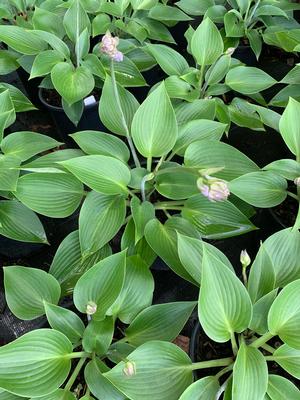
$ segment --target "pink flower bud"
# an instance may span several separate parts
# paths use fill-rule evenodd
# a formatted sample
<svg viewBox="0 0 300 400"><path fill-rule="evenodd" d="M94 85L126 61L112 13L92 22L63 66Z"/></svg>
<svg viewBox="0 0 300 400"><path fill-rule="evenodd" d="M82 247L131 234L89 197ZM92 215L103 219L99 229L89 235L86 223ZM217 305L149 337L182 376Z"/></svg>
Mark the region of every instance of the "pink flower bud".
<svg viewBox="0 0 300 400"><path fill-rule="evenodd" d="M198 179L197 184L198 188L203 195L213 202L222 201L227 200L227 199L230 194L227 183L223 180L212 177L205 175L205 176Z"/></svg>
<svg viewBox="0 0 300 400"><path fill-rule="evenodd" d="M122 52L118 51L117 47L119 43L119 39L118 37L114 37L110 34L109 30L102 38L101 44L100 45L102 53L106 54L107 55L113 60L117 62L119 62L123 61L123 56Z"/></svg>
<svg viewBox="0 0 300 400"><path fill-rule="evenodd" d="M130 377L136 374L136 367L134 362L128 361L127 361L124 366L123 371L124 375L128 376L129 377Z"/></svg>

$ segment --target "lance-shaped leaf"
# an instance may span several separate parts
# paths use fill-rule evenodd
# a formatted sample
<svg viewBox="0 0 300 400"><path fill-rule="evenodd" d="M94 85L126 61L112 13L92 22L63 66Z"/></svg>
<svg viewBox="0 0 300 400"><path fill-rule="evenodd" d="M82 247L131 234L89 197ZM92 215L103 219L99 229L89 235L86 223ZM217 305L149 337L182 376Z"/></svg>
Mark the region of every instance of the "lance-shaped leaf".
<svg viewBox="0 0 300 400"><path fill-rule="evenodd" d="M187 388L178 400L199 400L203 399L208 400L215 400L220 387L219 383L217 378L213 376L207 376L207 377L200 379Z"/></svg>
<svg viewBox="0 0 300 400"><path fill-rule="evenodd" d="M270 171L260 171L246 174L235 179L229 183L229 188L232 193L248 203L256 207L267 208L275 206L283 202L287 195L287 183L285 179Z"/></svg>
<svg viewBox="0 0 300 400"><path fill-rule="evenodd" d="M279 123L280 132L286 144L289 148L291 152L299 158L300 154L300 127L296 122L299 116L300 108L300 103L292 98L290 98L287 106L283 113Z"/></svg>
<svg viewBox="0 0 300 400"><path fill-rule="evenodd" d="M27 30L21 27L16 26L4 25L0 26L0 40L19 53L29 55L33 55L37 54L46 49L47 45L46 42L37 37L31 30Z"/></svg>
<svg viewBox="0 0 300 400"><path fill-rule="evenodd" d="M80 203L83 193L83 185L76 178L69 174L63 173L31 173L23 176L19 179L15 196L24 204L29 208L43 215L55 218L61 218L69 216L76 210Z"/></svg>
<svg viewBox="0 0 300 400"><path fill-rule="evenodd" d="M182 125L189 122L189 121L203 119L203 118L209 120L209 119L213 120L215 116L216 106L216 102L211 99L199 99L190 103L184 102L179 103L175 108L175 112L178 124L178 125Z"/></svg>
<svg viewBox="0 0 300 400"><path fill-rule="evenodd" d="M166 74L171 75L183 75L189 67L188 63L183 56L173 49L165 45L157 44L148 44L147 47L151 54L156 60L159 65Z"/></svg>
<svg viewBox="0 0 300 400"><path fill-rule="evenodd" d="M10 266L4 268L4 280L6 300L11 311L20 319L29 320L33 319L45 314L44 302L47 302L57 304L59 300L61 291L60 286L56 279L51 275L41 270L32 268L17 266Z"/></svg>
<svg viewBox="0 0 300 400"><path fill-rule="evenodd" d="M17 182L19 177L19 172L20 160L16 157L12 155L1 155L0 153L0 190L9 191L15 191L17 186Z"/></svg>
<svg viewBox="0 0 300 400"><path fill-rule="evenodd" d="M298 333L298 328L300 325L300 306L299 301L300 279L297 280L285 286L273 303L270 309L268 317L268 324L269 330L273 335L277 335L289 346L299 350L300 348L300 339Z"/></svg>
<svg viewBox="0 0 300 400"><path fill-rule="evenodd" d="M132 124L132 136L136 147L141 154L146 157L159 157L168 153L173 147L177 139L178 131L175 113L168 95L166 91L164 83L163 83L151 93L138 109L134 116Z"/></svg>
<svg viewBox="0 0 300 400"><path fill-rule="evenodd" d="M278 82L265 72L264 71L254 67L241 66L237 66L237 67L230 69L225 78L225 83L232 89L243 94L254 94L266 89L272 86Z"/></svg>
<svg viewBox="0 0 300 400"><path fill-rule="evenodd" d="M82 344L85 351L90 352L90 353L95 352L99 356L105 355L112 341L114 332L114 321L112 317L108 316L104 320L100 321L96 321L94 320L90 321L84 332Z"/></svg>
<svg viewBox="0 0 300 400"><path fill-rule="evenodd" d="M191 361L185 352L178 347L171 343L165 342L153 341L144 344L130 354L127 359L134 370L132 376L128 376L123 372L126 367L126 362L121 362L110 371L103 375L110 380L113 385L128 397L133 400L154 400L173 400L179 398L182 393L192 382L192 366Z"/></svg>
<svg viewBox="0 0 300 400"><path fill-rule="evenodd" d="M242 344L239 350L233 371L233 377L232 400L264 400L268 385L268 369L266 361L262 353L258 349Z"/></svg>
<svg viewBox="0 0 300 400"><path fill-rule="evenodd" d="M269 377L267 393L271 399L272 400L280 400L284 398L288 395L288 399L291 400L298 400L300 397L300 392L298 388L289 380L281 376L275 375L269 375Z"/></svg>
<svg viewBox="0 0 300 400"><path fill-rule="evenodd" d="M127 185L129 184L131 177L128 167L122 162L116 158L100 155L90 155L67 160L60 163L65 167L81 181L85 184L98 192L108 194L127 194Z"/></svg>
<svg viewBox="0 0 300 400"><path fill-rule="evenodd" d="M67 390L63 389L57 389L56 391L52 393L45 396L39 397L35 399L39 400L76 400L76 398L74 394Z"/></svg>
<svg viewBox="0 0 300 400"><path fill-rule="evenodd" d="M87 313L87 306L92 305L96 309L92 316L96 320L102 320L109 307L112 305L118 296L122 288L125 275L126 255L126 251L124 251L110 256L96 264L83 275L78 281L74 289L74 302L77 309L83 313Z"/></svg>
<svg viewBox="0 0 300 400"><path fill-rule="evenodd" d="M57 164L58 162L68 160L68 159L78 157L84 155L84 154L81 150L77 149L65 149L49 153L40 157L34 159L24 164L23 166L27 168L48 168L52 167L64 169L61 167Z"/></svg>
<svg viewBox="0 0 300 400"><path fill-rule="evenodd" d="M117 89L120 101L120 107L116 104L114 88L111 77L107 75L105 80L99 105L99 115L102 122L105 126L108 129L112 132L126 137L130 132L132 120L135 113L139 106L139 104L135 97L127 90L117 83Z"/></svg>
<svg viewBox="0 0 300 400"><path fill-rule="evenodd" d="M209 65L213 64L222 54L224 49L223 39L218 29L214 23L207 17L203 20L194 33L192 37L191 44L191 50L193 55L197 61L198 64L202 66Z"/></svg>
<svg viewBox="0 0 300 400"><path fill-rule="evenodd" d="M64 16L63 24L68 36L72 41L74 43L76 43L80 35L86 28L90 29L90 21L88 16L85 10L81 4L80 0L74 0Z"/></svg>
<svg viewBox="0 0 300 400"><path fill-rule="evenodd" d="M291 347L286 344L285 344L276 349L272 356L275 362L278 364L291 375L298 379L300 379L300 350L295 349Z"/></svg>
<svg viewBox="0 0 300 400"><path fill-rule="evenodd" d="M64 59L62 54L55 50L45 50L37 55L34 60L32 66L30 74L30 79L37 77L48 75L51 71L54 66L60 62L62 62Z"/></svg>
<svg viewBox="0 0 300 400"><path fill-rule="evenodd" d="M85 327L83 323L79 317L72 311L62 307L57 306L53 304L48 303L44 303L45 308L45 312L50 326L54 329L64 334L72 343L76 343L82 338L84 331Z"/></svg>
<svg viewBox="0 0 300 400"><path fill-rule="evenodd" d="M261 335L265 334L268 330L268 324L267 320L269 311L272 304L276 297L278 290L274 289L259 299L253 306L253 313L251 321L248 327L255 332L259 333Z"/></svg>
<svg viewBox="0 0 300 400"><path fill-rule="evenodd" d="M130 204L133 218L135 226L135 244L144 236L144 232L147 222L154 218L155 218L155 211L154 207L151 203L147 201L141 202L140 201L137 197L133 197Z"/></svg>
<svg viewBox="0 0 300 400"><path fill-rule="evenodd" d="M289 180L293 180L300 176L300 165L296 160L288 159L282 159L280 160L276 160L269 164L264 167L264 170L268 170L274 172L278 174L284 178Z"/></svg>
<svg viewBox="0 0 300 400"><path fill-rule="evenodd" d="M248 327L252 314L252 306L250 298L246 289L234 273L228 269L224 263L204 248L203 254L201 287L198 306L199 318L201 325L208 336L213 340L217 342L227 342L235 332L240 333Z"/></svg>
<svg viewBox="0 0 300 400"><path fill-rule="evenodd" d="M150 340L157 340L172 341L177 337L187 321L196 305L196 302L175 302L173 303L159 304L151 306L145 309L140 313L136 317L125 331L126 338L128 342L136 346L138 346Z"/></svg>
<svg viewBox="0 0 300 400"><path fill-rule="evenodd" d="M47 243L47 238L42 224L36 214L17 200L2 200L0 203L0 218L1 222L0 229L0 234L15 240L36 243Z"/></svg>
<svg viewBox="0 0 300 400"><path fill-rule="evenodd" d="M0 389L0 400L18 400L22 399L24 400L24 397L21 397L6 391L4 389Z"/></svg>
<svg viewBox="0 0 300 400"><path fill-rule="evenodd" d="M86 382L92 394L99 398L114 400L124 400L126 399L125 395L118 391L116 387L102 374L109 369L99 360L95 358L88 363L85 369L84 374Z"/></svg>
<svg viewBox="0 0 300 400"><path fill-rule="evenodd" d="M120 195L107 195L93 191L89 192L82 206L79 217L79 232L80 244L83 257L93 254L101 248L113 238L119 230L124 222L126 213L126 201L124 197Z"/></svg>
<svg viewBox="0 0 300 400"><path fill-rule="evenodd" d="M63 334L57 331L48 329L41 329L27 333L13 342L0 348L0 387L15 394L25 397L36 397L46 395L51 393L58 389L68 376L71 366L70 356L72 352L72 344Z"/></svg>

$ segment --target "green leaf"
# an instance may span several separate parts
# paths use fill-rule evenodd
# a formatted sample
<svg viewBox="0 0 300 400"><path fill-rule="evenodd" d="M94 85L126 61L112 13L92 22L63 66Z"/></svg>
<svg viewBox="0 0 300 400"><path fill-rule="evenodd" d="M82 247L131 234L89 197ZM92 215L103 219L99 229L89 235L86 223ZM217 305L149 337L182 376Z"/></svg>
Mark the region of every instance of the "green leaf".
<svg viewBox="0 0 300 400"><path fill-rule="evenodd" d="M251 160L241 152L228 144L221 142L209 140L202 140L194 142L188 146L184 156L184 162L186 166L199 169L216 168L223 168L213 176L230 181L249 172L254 172L259 170L258 166Z"/></svg>
<svg viewBox="0 0 300 400"><path fill-rule="evenodd" d="M176 5L189 15L196 15L196 16L205 14L206 10L210 7L214 5L214 1L212 0L181 0L176 3Z"/></svg>
<svg viewBox="0 0 300 400"><path fill-rule="evenodd" d="M34 399L41 400L76 400L75 395L69 391L64 389L58 389L52 393L45 396L39 397Z"/></svg>
<svg viewBox="0 0 300 400"><path fill-rule="evenodd" d="M267 390L268 384L268 369L266 361L262 353L258 349L250 347L244 344L242 344L239 350L233 371L233 377L232 400L263 400Z"/></svg>
<svg viewBox="0 0 300 400"><path fill-rule="evenodd" d="M230 66L231 61L231 57L230 56L225 54L226 55L221 56L208 70L206 73L205 78L208 85L211 85L219 83L224 78L228 71Z"/></svg>
<svg viewBox="0 0 300 400"><path fill-rule="evenodd" d="M85 130L70 135L78 145L86 154L91 155L103 155L107 156L114 157L126 163L130 159L130 154L128 148L124 142L116 137L110 134L98 131L89 130Z"/></svg>
<svg viewBox="0 0 300 400"><path fill-rule="evenodd" d="M15 200L0 200L0 218L1 222L0 229L0 234L15 240L36 243L47 243L47 238L42 224L36 214L19 202Z"/></svg>
<svg viewBox="0 0 300 400"><path fill-rule="evenodd" d="M138 102L132 94L127 90L118 84L117 85L117 89L120 101L120 105L121 109L117 106L115 98L114 88L111 77L107 75L103 86L101 98L99 104L99 112L100 118L102 122L108 130L119 135L126 136L130 133L131 125L133 117L135 113L139 106ZM126 123L126 127L124 123L123 114Z"/></svg>
<svg viewBox="0 0 300 400"><path fill-rule="evenodd" d="M253 306L253 310L252 319L248 327L255 332L261 335L265 334L268 330L268 324L267 320L269 311L272 304L276 297L278 290L274 289L259 299Z"/></svg>
<svg viewBox="0 0 300 400"><path fill-rule="evenodd" d="M101 34L104 35L109 28L111 23L111 20L109 15L102 13L100 13L94 17L92 23L92 27L93 37L97 36Z"/></svg>
<svg viewBox="0 0 300 400"><path fill-rule="evenodd" d="M294 84L300 84L300 66L296 64L292 69L288 71L288 72L280 82L280 83L296 85Z"/></svg>
<svg viewBox="0 0 300 400"><path fill-rule="evenodd" d="M286 371L291 375L297 378L298 379L300 379L300 350L298 350L288 346L287 344L283 344L283 345L276 349L272 356L273 357L275 362L278 364Z"/></svg>
<svg viewBox="0 0 300 400"><path fill-rule="evenodd" d="M47 45L45 41L37 37L34 32L17 26L5 25L0 25L0 41L6 43L9 47L22 54L33 55L37 54L46 49Z"/></svg>
<svg viewBox="0 0 300 400"><path fill-rule="evenodd" d="M104 398L102 399L108 398L111 400L124 400L127 398L121 393L117 389L103 374L107 369L105 365L95 358L88 363L85 369L84 374L86 382L88 386L92 393L98 398Z"/></svg>
<svg viewBox="0 0 300 400"><path fill-rule="evenodd" d="M68 376L71 366L70 354L72 353L72 346L70 341L61 333L54 330L46 329L39 329L26 334L14 341L0 348L0 387L8 391L23 397L36 397L46 395L51 393L58 389Z"/></svg>
<svg viewBox="0 0 300 400"><path fill-rule="evenodd" d="M206 99L199 99L190 103L182 102L175 107L175 112L178 125L182 125L187 123L193 120L202 119L213 120L215 116L216 105L214 100Z"/></svg>
<svg viewBox="0 0 300 400"><path fill-rule="evenodd" d="M37 77L48 75L51 71L54 66L59 63L63 61L63 56L58 51L54 50L45 50L37 55L34 60L31 70L30 75L30 79Z"/></svg>
<svg viewBox="0 0 300 400"><path fill-rule="evenodd" d="M139 197L133 197L130 204L132 216L134 221L135 227L135 244L144 236L144 232L146 224L152 219L155 218L155 209L151 202L146 201L142 202L137 198Z"/></svg>
<svg viewBox="0 0 300 400"><path fill-rule="evenodd" d="M235 275L225 264L204 248L203 250L202 275L198 309L200 322L207 335L213 340L217 342L227 342L235 332L240 333L248 327L252 314L252 306L250 298L245 287Z"/></svg>
<svg viewBox="0 0 300 400"><path fill-rule="evenodd" d="M74 289L74 303L77 309L82 313L86 313L88 304L92 302L96 304L97 309L93 316L94 320L103 320L108 309L114 302L117 298L122 288L125 275L126 253L125 251L110 256L99 262L86 272L78 281Z"/></svg>
<svg viewBox="0 0 300 400"><path fill-rule="evenodd" d="M182 212L182 216L192 224L198 231L200 235L208 239L220 239L239 235L255 229L255 227L247 217L234 205L230 201L225 201L213 203L201 194L197 194L188 199L185 203Z"/></svg>
<svg viewBox="0 0 300 400"><path fill-rule="evenodd" d="M232 89L240 93L245 94L254 94L266 89L267 89L278 82L265 72L255 67L237 66L229 71L226 76L225 83Z"/></svg>
<svg viewBox="0 0 300 400"><path fill-rule="evenodd" d="M77 149L62 149L64 150L60 150L53 152L47 154L34 159L24 164L23 163L23 167L30 168L51 168L49 167L61 168L63 171L63 167L60 167L57 163L60 161L62 161L77 157L84 155L84 154L81 150Z"/></svg>
<svg viewBox="0 0 300 400"><path fill-rule="evenodd" d="M268 387L267 392L271 399L272 400L280 400L288 395L289 400L296 400L300 398L300 392L298 388L289 380L281 376L275 375L269 375Z"/></svg>
<svg viewBox="0 0 300 400"><path fill-rule="evenodd" d="M107 195L93 191L89 192L82 206L79 217L79 230L80 246L83 257L93 254L101 248L115 236L123 224L126 216L126 202L123 196Z"/></svg>
<svg viewBox="0 0 300 400"><path fill-rule="evenodd" d="M107 313L109 315L117 316L123 323L130 324L140 311L151 305L154 288L154 281L148 265L143 261L139 255L135 255L127 258L126 263L126 271L124 283L121 291L118 297Z"/></svg>
<svg viewBox="0 0 300 400"><path fill-rule="evenodd" d="M299 85L297 84L293 84L295 85L289 85L285 87L281 90L273 97L269 103L269 105L277 107L286 107L288 104L290 97L294 98L294 100L300 101L299 89Z"/></svg>
<svg viewBox="0 0 300 400"><path fill-rule="evenodd" d="M258 60L262 50L262 46L263 42L261 36L261 35L257 30L253 29L247 32L247 36L251 48L255 54L257 60Z"/></svg>
<svg viewBox="0 0 300 400"><path fill-rule="evenodd" d="M10 134L3 139L1 143L1 148L2 152L6 155L10 155L14 156L18 158L22 161L25 161L30 158L37 154L42 152L59 146L61 143L52 138L48 136L33 132L27 131L22 131L16 132Z"/></svg>
<svg viewBox="0 0 300 400"><path fill-rule="evenodd" d="M149 17L159 21L188 21L192 19L182 11L180 9L166 5L162 4L158 4L153 7L152 6L149 13Z"/></svg>
<svg viewBox="0 0 300 400"><path fill-rule="evenodd" d="M188 63L182 55L168 46L159 44L147 44L147 48L151 54L156 60L159 65L164 72L169 75L180 75L184 74L189 67Z"/></svg>
<svg viewBox="0 0 300 400"><path fill-rule="evenodd" d="M269 330L273 335L277 335L289 346L299 350L300 348L300 339L296 329L300 323L300 307L299 302L300 278L284 287L271 306L268 316L268 322Z"/></svg>
<svg viewBox="0 0 300 400"><path fill-rule="evenodd" d="M196 30L192 37L191 46L191 50L193 55L197 61L199 65L203 66L212 64L222 55L224 48L223 40L219 31L215 24L207 17L201 23Z"/></svg>
<svg viewBox="0 0 300 400"><path fill-rule="evenodd" d="M34 211L47 216L55 218L61 218L69 216L76 210L80 203L83 195L83 186L76 178L71 175L63 173L32 173L22 176L18 181L17 191L14 193L18 200Z"/></svg>
<svg viewBox="0 0 300 400"><path fill-rule="evenodd" d="M45 302L44 304L45 308L45 312L50 326L54 329L64 334L71 342L75 344L82 338L85 328L84 324L81 320L73 311Z"/></svg>
<svg viewBox="0 0 300 400"><path fill-rule="evenodd" d="M100 155L89 155L64 161L60 163L65 167L81 181L94 190L98 192L110 195L123 194L128 194L127 185L129 184L131 177L129 169L124 163L117 159L112 157Z"/></svg>
<svg viewBox="0 0 300 400"><path fill-rule="evenodd" d="M62 25L62 21L61 17L57 15L53 12L51 12L42 7L40 8L36 6L34 10L34 13L32 19L33 26L34 30L40 30L50 32L60 38L64 38L65 32L64 28Z"/></svg>
<svg viewBox="0 0 300 400"><path fill-rule="evenodd" d="M5 83L2 82L0 85L0 92L6 91L8 89L10 100L5 106L5 100L3 105L2 106L2 111L7 110L11 110L12 114L8 120L13 122L15 118L14 113L14 111L16 112L21 112L34 110L36 109L34 106L23 93L22 91L21 91L16 87L12 85ZM1 103L3 100L2 98Z"/></svg>
<svg viewBox="0 0 300 400"><path fill-rule="evenodd" d="M132 135L134 143L140 153L146 157L159 157L169 152L173 147L176 141L178 132L175 114L171 103L166 91L164 83L163 83L151 93L138 109L134 116L132 124Z"/></svg>
<svg viewBox="0 0 300 400"><path fill-rule="evenodd" d="M66 102L71 105L85 98L93 90L95 85L94 78L91 72L87 67L83 66L75 67L66 62L60 62L53 67L51 71L51 78L55 89Z"/></svg>
<svg viewBox="0 0 300 400"><path fill-rule="evenodd" d="M79 237L79 231L74 231L67 236L61 243L54 257L49 271L60 283L64 291L72 291L79 277L98 262L111 254L110 247L107 245L90 256L83 259L81 252Z"/></svg>
<svg viewBox="0 0 300 400"><path fill-rule="evenodd" d="M95 353L99 356L105 355L112 341L114 332L114 319L111 317L107 317L101 321L93 321L95 320L90 321L84 332L82 344L85 351L91 353Z"/></svg>
<svg viewBox="0 0 300 400"><path fill-rule="evenodd" d="M290 98L287 106L283 113L279 123L280 132L286 144L292 153L298 157L299 159L300 155L300 128L296 122L300 111L300 103L292 98Z"/></svg>
<svg viewBox="0 0 300 400"><path fill-rule="evenodd" d="M21 398L21 397L8 392L3 390L4 389L0 389L0 400L20 400ZM24 400L23 396L22 399Z"/></svg>
<svg viewBox="0 0 300 400"><path fill-rule="evenodd" d="M19 66L19 65L17 61L18 56L16 55L12 52L8 50L0 50L0 75L5 75L10 73L16 70Z"/></svg>
<svg viewBox="0 0 300 400"><path fill-rule="evenodd" d="M296 160L288 159L282 159L280 160L276 160L269 164L264 167L264 171L265 170L271 171L281 176L286 179L291 180L293 180L300 176L300 165Z"/></svg>
<svg viewBox="0 0 300 400"><path fill-rule="evenodd" d="M179 398L182 393L192 382L192 378L191 361L185 352L178 347L171 343L165 342L152 341L144 344L130 354L126 359L135 366L136 373L129 377L125 375L123 371L126 365L126 362L121 362L115 367L104 375L113 385L128 397L133 400L173 400Z"/></svg>
<svg viewBox="0 0 300 400"><path fill-rule="evenodd" d="M59 300L61 291L60 286L56 279L51 275L42 270L32 268L17 266L4 267L4 280L6 300L11 311L20 319L29 320L33 319L45 314L44 302L47 302L57 304Z"/></svg>
<svg viewBox="0 0 300 400"><path fill-rule="evenodd" d="M0 190L9 191L15 191L16 189L19 176L19 170L20 160L16 157L12 155L1 155L0 153Z"/></svg>
<svg viewBox="0 0 300 400"><path fill-rule="evenodd" d="M220 387L219 383L217 378L212 376L207 376L195 382L187 388L184 392L180 397L179 400L199 400L203 399L208 400L215 400Z"/></svg>
<svg viewBox="0 0 300 400"><path fill-rule="evenodd" d="M179 334L183 328L196 305L196 302L173 302L175 303L158 304L149 307L140 312L125 331L125 335L128 342L133 345L138 346L149 341L154 340L173 341Z"/></svg>
<svg viewBox="0 0 300 400"><path fill-rule="evenodd" d="M261 171L257 172L252 172L239 177L229 183L229 188L231 192L243 200L252 205L258 207L267 208L275 206L283 202L287 195L287 183L285 179L269 171Z"/></svg>
<svg viewBox="0 0 300 400"><path fill-rule="evenodd" d="M80 0L74 0L64 16L63 24L67 34L73 43L76 43L80 34L87 28L90 29L90 21L88 16L85 10L82 6Z"/></svg>
<svg viewBox="0 0 300 400"><path fill-rule="evenodd" d="M33 32L37 38L44 41L50 45L51 47L62 55L64 59L70 59L70 51L68 46L65 42L55 35L49 32L41 30L35 30L31 32ZM18 61L20 62L20 58Z"/></svg>
<svg viewBox="0 0 300 400"><path fill-rule="evenodd" d="M195 119L179 126L178 138L172 151L182 156L183 156L185 151L190 144L196 141L204 139L215 140L220 140L225 130L227 125L219 122L205 119Z"/></svg>

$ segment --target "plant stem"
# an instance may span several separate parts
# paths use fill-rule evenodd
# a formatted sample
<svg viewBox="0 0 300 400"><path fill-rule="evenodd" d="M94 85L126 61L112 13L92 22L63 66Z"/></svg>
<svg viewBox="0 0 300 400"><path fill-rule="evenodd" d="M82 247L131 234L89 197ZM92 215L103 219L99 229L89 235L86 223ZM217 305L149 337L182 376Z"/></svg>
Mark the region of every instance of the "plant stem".
<svg viewBox="0 0 300 400"><path fill-rule="evenodd" d="M299 201L299 199L297 195L289 191L287 191L287 194L291 197L298 201Z"/></svg>
<svg viewBox="0 0 300 400"><path fill-rule="evenodd" d="M154 172L156 173L159 169L164 161L165 157L165 155L163 155L158 162L155 168Z"/></svg>
<svg viewBox="0 0 300 400"><path fill-rule="evenodd" d="M276 349L271 346L267 344L265 344L261 346L262 348L272 354L274 353Z"/></svg>
<svg viewBox="0 0 300 400"><path fill-rule="evenodd" d="M152 157L151 156L147 158L147 169L150 173L151 172L152 166Z"/></svg>
<svg viewBox="0 0 300 400"><path fill-rule="evenodd" d="M201 65L200 70L199 84L200 92L200 98L202 98L202 90L204 75L205 65Z"/></svg>
<svg viewBox="0 0 300 400"><path fill-rule="evenodd" d="M69 391L73 385L78 375L86 360L86 357L82 357L84 358L81 358L75 368L66 385L65 386L65 390L67 390Z"/></svg>
<svg viewBox="0 0 300 400"><path fill-rule="evenodd" d="M232 365L233 359L231 358L225 358L221 359L208 361L203 361L194 363L189 367L191 370L195 370L209 368L216 367L229 366L231 363Z"/></svg>
<svg viewBox="0 0 300 400"><path fill-rule="evenodd" d="M248 284L248 280L246 270L247 267L243 266L242 269L242 274L244 285L247 289Z"/></svg>
<svg viewBox="0 0 300 400"><path fill-rule="evenodd" d="M165 210L167 209L172 210L176 210L180 211L184 208L183 207L177 206L170 206L166 207L160 206L155 206L155 209L158 210Z"/></svg>
<svg viewBox="0 0 300 400"><path fill-rule="evenodd" d="M268 331L264 335L257 339L249 345L252 347L258 348L265 344L268 341L275 336Z"/></svg>
<svg viewBox="0 0 300 400"><path fill-rule="evenodd" d="M157 206L159 206L167 208L170 206L184 206L184 201L180 200L178 201L172 201L158 202L154 204L155 208Z"/></svg>
<svg viewBox="0 0 300 400"><path fill-rule="evenodd" d="M86 352L74 352L70 354L66 357L70 359L81 358L85 357L86 358L91 356L91 354Z"/></svg>
<svg viewBox="0 0 300 400"><path fill-rule="evenodd" d="M171 152L170 154L166 159L166 161L170 161L176 154L175 152Z"/></svg>
<svg viewBox="0 0 300 400"><path fill-rule="evenodd" d="M265 356L265 360L268 361L276 361L276 358L272 356Z"/></svg>
<svg viewBox="0 0 300 400"><path fill-rule="evenodd" d="M236 356L238 352L238 346L236 340L235 334L233 331L231 334L231 343L234 356Z"/></svg>
<svg viewBox="0 0 300 400"><path fill-rule="evenodd" d="M215 375L216 379L218 379L225 374L233 369L234 364L233 363L231 364L220 371Z"/></svg>
<svg viewBox="0 0 300 400"><path fill-rule="evenodd" d="M112 60L111 59L110 68L111 76L113 89L116 101L121 117L122 124L126 134L126 136L131 152L136 167L140 167L141 166L135 150L134 144L133 144L127 124L124 113L123 112L120 100L119 94L115 77L114 65L114 61Z"/></svg>

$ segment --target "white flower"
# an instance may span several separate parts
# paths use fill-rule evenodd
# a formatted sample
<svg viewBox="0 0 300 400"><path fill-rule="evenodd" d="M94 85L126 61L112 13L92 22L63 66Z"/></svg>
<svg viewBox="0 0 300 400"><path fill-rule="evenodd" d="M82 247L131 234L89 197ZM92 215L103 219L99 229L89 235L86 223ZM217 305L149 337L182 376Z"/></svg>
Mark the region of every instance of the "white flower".
<svg viewBox="0 0 300 400"><path fill-rule="evenodd" d="M123 371L124 375L128 376L129 377L130 377L136 374L136 367L134 362L128 361L127 361L124 366Z"/></svg>
<svg viewBox="0 0 300 400"><path fill-rule="evenodd" d="M97 304L94 302L93 301L89 301L87 304L86 309L86 314L91 315L95 314L97 310Z"/></svg>
<svg viewBox="0 0 300 400"><path fill-rule="evenodd" d="M247 254L247 250L242 250L240 256L240 261L243 267L245 268L250 265L251 261L251 259L248 253Z"/></svg>

